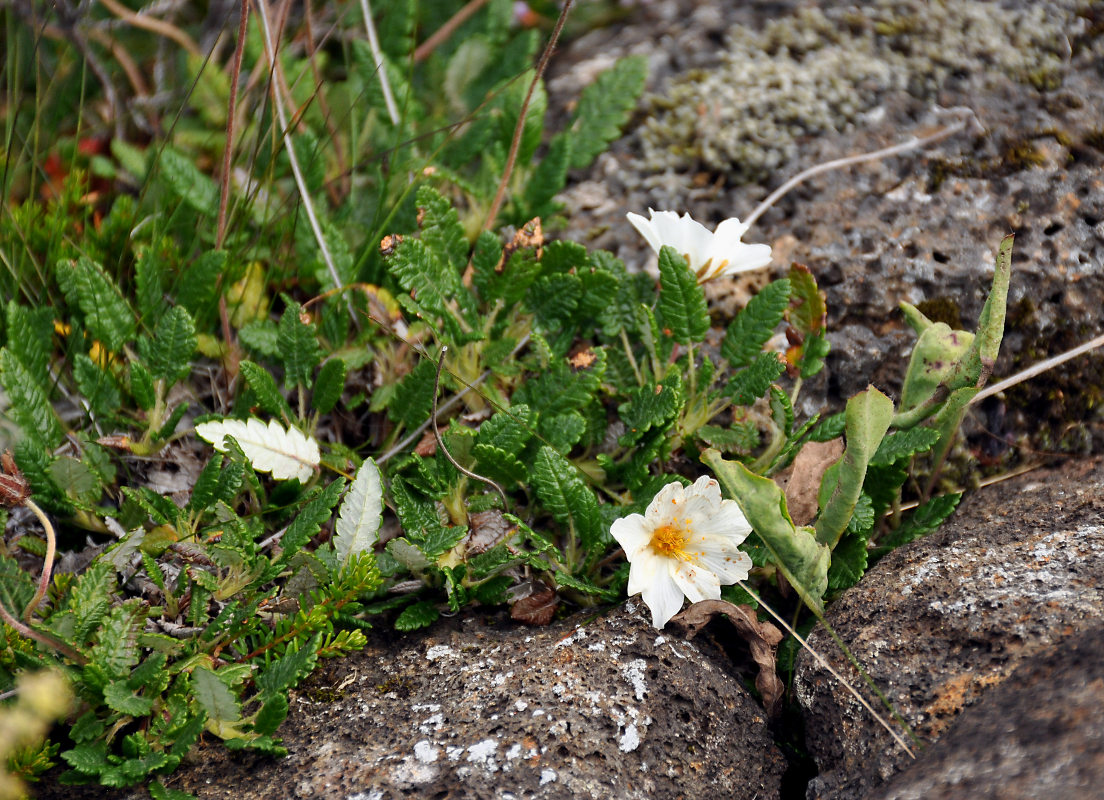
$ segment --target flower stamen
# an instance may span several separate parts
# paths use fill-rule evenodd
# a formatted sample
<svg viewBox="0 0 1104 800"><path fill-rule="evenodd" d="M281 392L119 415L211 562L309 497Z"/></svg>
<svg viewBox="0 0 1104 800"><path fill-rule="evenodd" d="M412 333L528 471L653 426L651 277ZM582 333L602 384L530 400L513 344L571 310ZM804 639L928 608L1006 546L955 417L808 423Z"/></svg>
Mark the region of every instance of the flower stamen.
<svg viewBox="0 0 1104 800"><path fill-rule="evenodd" d="M688 537L686 531L675 525L667 524L660 526L654 530L649 545L655 552L664 556L678 558L684 556L684 550Z"/></svg>

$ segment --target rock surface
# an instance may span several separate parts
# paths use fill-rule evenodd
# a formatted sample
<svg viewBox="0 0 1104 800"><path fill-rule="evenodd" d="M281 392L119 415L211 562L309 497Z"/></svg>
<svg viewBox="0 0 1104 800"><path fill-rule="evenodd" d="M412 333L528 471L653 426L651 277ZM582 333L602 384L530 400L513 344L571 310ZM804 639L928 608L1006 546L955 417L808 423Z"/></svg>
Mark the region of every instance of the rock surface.
<svg viewBox="0 0 1104 800"><path fill-rule="evenodd" d="M1017 669L1048 671L1047 662L1031 667L1035 658L1067 648L1104 622L1104 462L1098 459L1070 468L1031 474L975 492L939 532L890 554L829 609L828 621L922 741L929 743L958 728L958 715L985 697L991 715L1005 713L1007 741L993 738L984 758L997 762L1012 756L1002 750L1020 739L1032 739L1039 752L1060 760L1068 745L1063 737L1075 736L1047 726L1017 730L1015 724L1031 725L1031 710L1012 705L993 711L990 694L1021 679L1009 679ZM799 658L795 689L805 712L807 745L822 770L809 786L808 797L825 800L864 799L910 761L880 726L804 652ZM845 660L823 630L812 635L811 644L849 675ZM1085 731L1082 747L1092 752L1099 732ZM1036 713L1060 715L1060 696L1053 685L1055 709ZM1046 681L1037 676L1034 692L1046 697ZM975 759L980 759L984 739L974 737ZM935 780L939 770L933 766L925 779ZM942 780L952 783L957 773L952 770Z"/></svg>
<svg viewBox="0 0 1104 800"><path fill-rule="evenodd" d="M925 753L921 759L890 781L884 789L869 796L868 800L1035 800L1039 798L1086 798L1098 796L1104 781L1104 628L1094 628L1021 665L1007 680L983 697L976 706L966 710L950 731Z"/></svg>
<svg viewBox="0 0 1104 800"><path fill-rule="evenodd" d="M581 615L546 628L524 628L503 623L490 628L477 616L438 625L425 634L398 637L390 643L374 636L363 652L323 669L294 694L292 714L278 732L290 754L282 760L229 752L217 744L202 746L168 783L201 798L336 798L352 800L399 798L588 798L777 797L785 764L768 731L764 712L739 683L696 645L653 630L644 609L630 603L606 614ZM111 796L100 788L88 796Z"/></svg>

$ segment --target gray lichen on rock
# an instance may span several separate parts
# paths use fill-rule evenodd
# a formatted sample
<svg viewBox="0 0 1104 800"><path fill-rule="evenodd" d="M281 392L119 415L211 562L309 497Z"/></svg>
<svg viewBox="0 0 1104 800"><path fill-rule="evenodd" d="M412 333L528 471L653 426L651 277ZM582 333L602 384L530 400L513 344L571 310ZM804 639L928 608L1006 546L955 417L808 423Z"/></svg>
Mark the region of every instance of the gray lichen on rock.
<svg viewBox="0 0 1104 800"><path fill-rule="evenodd" d="M724 173L732 182L756 182L794 156L804 136L845 129L877 105L881 93L899 88L929 98L954 74L1001 73L1044 90L1060 85L1069 49L1067 35L1085 25L1072 2L1044 8L1032 3L1014 9L978 0L932 3L921 0L879 0L858 10L853 6L801 9L786 17L767 23L760 32L738 24L728 31L728 48L717 69L689 71L673 79L665 93L650 96L650 115L641 130L645 169L654 172L669 170L684 172L703 168Z"/></svg>

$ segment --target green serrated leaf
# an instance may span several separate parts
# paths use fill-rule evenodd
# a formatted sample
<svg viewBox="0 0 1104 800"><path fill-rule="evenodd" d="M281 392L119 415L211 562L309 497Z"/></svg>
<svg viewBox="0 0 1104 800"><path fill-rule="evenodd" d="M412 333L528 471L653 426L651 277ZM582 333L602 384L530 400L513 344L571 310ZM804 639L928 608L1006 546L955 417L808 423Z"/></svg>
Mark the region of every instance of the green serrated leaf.
<svg viewBox="0 0 1104 800"><path fill-rule="evenodd" d="M598 586L585 578L569 574L563 571L557 571L554 577L557 584L560 588L569 588L590 595L598 596L608 600L614 600L621 592L614 593L608 590Z"/></svg>
<svg viewBox="0 0 1104 800"><path fill-rule="evenodd" d="M562 133L553 137L543 158L530 173L521 196L523 212L520 216L519 223L537 217L547 217L556 210L552 199L565 188L568 166L571 160L571 139Z"/></svg>
<svg viewBox="0 0 1104 800"><path fill-rule="evenodd" d="M791 288L788 279L773 281L754 296L728 327L721 349L721 356L728 360L731 367L737 368L749 366L759 355L781 321L789 304Z"/></svg>
<svg viewBox="0 0 1104 800"><path fill-rule="evenodd" d="M603 547L610 537L602 524L596 497L583 480L576 468L553 448L546 445L539 450L530 471L530 476L535 490L542 503L559 523L568 526L587 554L595 554Z"/></svg>
<svg viewBox="0 0 1104 800"><path fill-rule="evenodd" d="M186 309L180 306L174 306L162 315L151 338L144 336L139 339L138 346L139 353L153 378L166 380L170 385L190 374L190 361L198 344L194 324Z"/></svg>
<svg viewBox="0 0 1104 800"><path fill-rule="evenodd" d="M214 181L197 167L192 158L187 157L170 147L164 146L159 156L160 177L173 194L201 215L213 218L217 217L219 202L219 190Z"/></svg>
<svg viewBox="0 0 1104 800"><path fill-rule="evenodd" d="M189 510L196 511L204 510L214 503L222 466L223 457L216 453L211 458L200 473L193 484L192 493L187 506Z"/></svg>
<svg viewBox="0 0 1104 800"><path fill-rule="evenodd" d="M148 410L152 409L156 401L156 396L152 377L144 365L137 361L132 361L129 366L129 391L132 397L141 409Z"/></svg>
<svg viewBox="0 0 1104 800"><path fill-rule="evenodd" d="M253 723L254 732L264 735L272 735L287 716L289 707L288 700L285 694L280 693L269 697L258 712Z"/></svg>
<svg viewBox="0 0 1104 800"><path fill-rule="evenodd" d="M862 535L845 534L832 552L831 564L828 571L828 587L830 591L835 592L842 591L856 584L861 578L867 569L868 555L866 537Z"/></svg>
<svg viewBox="0 0 1104 800"><path fill-rule="evenodd" d="M115 282L106 274L101 266L84 255L75 260L60 260L56 266L56 277L70 304L79 308L84 320L85 328L94 340L98 341L111 353L117 353L124 344L132 340L136 332L136 323L134 315Z"/></svg>
<svg viewBox="0 0 1104 800"><path fill-rule="evenodd" d="M401 631L411 631L427 627L437 620L440 615L435 605L428 601L419 601L407 607L396 619L394 625L395 629Z"/></svg>
<svg viewBox="0 0 1104 800"><path fill-rule="evenodd" d="M246 383L256 396L260 408L275 417L288 421L294 418L294 414L280 391L275 379L270 372L263 367L250 360L242 360L239 366L241 374Z"/></svg>
<svg viewBox="0 0 1104 800"><path fill-rule="evenodd" d="M54 334L54 310L49 307L30 308L19 303L10 299L6 308L6 318L5 345L18 359L39 386L49 385L49 358L51 349L48 345Z"/></svg>
<svg viewBox="0 0 1104 800"><path fill-rule="evenodd" d="M83 353L78 353L73 356L73 376L78 389L87 401L92 412L97 417L105 417L119 411L122 400L115 378L112 374L102 369L88 356Z"/></svg>
<svg viewBox="0 0 1104 800"><path fill-rule="evenodd" d="M962 497L962 493L952 493L933 498L917 508L909 518L900 526L878 542L878 546L872 553L874 561L896 548L934 532L956 509Z"/></svg>
<svg viewBox="0 0 1104 800"><path fill-rule="evenodd" d="M476 460L479 473L487 476L508 487L513 487L519 484L526 484L528 479L526 467L516 456L509 452L493 445L477 443L473 448L472 453Z"/></svg>
<svg viewBox="0 0 1104 800"><path fill-rule="evenodd" d="M346 374L346 363L340 358L331 358L323 363L318 373L312 398L312 407L317 413L324 414L329 413L334 407L341 396L344 386Z"/></svg>
<svg viewBox="0 0 1104 800"><path fill-rule="evenodd" d="M538 426L538 430L545 442L561 453L566 455L580 440L586 431L587 423L585 418L577 411L570 411L563 414L541 416Z"/></svg>
<svg viewBox="0 0 1104 800"><path fill-rule="evenodd" d="M5 555L0 555L0 601L6 609L10 609L16 613L21 613L33 596L35 589L34 583L26 572L19 565L15 559Z"/></svg>
<svg viewBox="0 0 1104 800"><path fill-rule="evenodd" d="M723 452L749 454L758 446L760 437L757 426L751 421L734 422L729 428L723 428L718 426L706 425L698 429L696 434L702 442Z"/></svg>
<svg viewBox="0 0 1104 800"><path fill-rule="evenodd" d="M647 58L639 54L620 58L612 68L601 73L594 82L583 90L571 124L572 148L570 166L574 169L585 168L619 136L621 129L627 122L644 88L648 71Z"/></svg>
<svg viewBox="0 0 1104 800"><path fill-rule="evenodd" d="M299 682L313 671L318 661L317 649L322 635L317 633L297 648L288 650L283 656L273 662L257 677L256 684L258 689L264 697L269 698L295 687Z"/></svg>
<svg viewBox="0 0 1104 800"><path fill-rule="evenodd" d="M45 392L14 353L6 348L0 348L0 384L5 390L11 404L9 412L24 435L48 449L56 448L62 437L61 426Z"/></svg>
<svg viewBox="0 0 1104 800"><path fill-rule="evenodd" d="M526 382L515 394L514 398L517 402L526 404L539 414L552 416L583 409L592 401L599 390L605 373L606 361L605 351L601 347L590 350L595 357L588 367L573 369L565 358L554 357L539 376Z"/></svg>
<svg viewBox="0 0 1104 800"><path fill-rule="evenodd" d="M477 443L494 447L515 455L519 453L532 437L536 416L530 407L524 404L517 404L506 410L500 410L480 425L477 437Z"/></svg>
<svg viewBox="0 0 1104 800"><path fill-rule="evenodd" d="M137 636L144 624L146 612L142 607L141 601L132 598L115 607L108 613L98 631L96 644L92 647L92 657L94 662L105 670L110 677L127 678L139 660L139 647L137 643Z"/></svg>
<svg viewBox="0 0 1104 800"><path fill-rule="evenodd" d="M281 541L281 546L285 549L279 561L285 563L319 532L321 525L331 517L332 510L340 498L346 484L344 478L338 478L327 485L307 502L288 528Z"/></svg>
<svg viewBox="0 0 1104 800"><path fill-rule="evenodd" d="M153 706L153 699L137 695L124 681L115 681L107 685L103 691L104 700L110 708L118 712L135 717L141 717L149 714Z"/></svg>
<svg viewBox="0 0 1104 800"><path fill-rule="evenodd" d="M60 754L62 759L66 761L77 772L87 775L100 775L109 765L107 758L107 742L101 741L80 744L75 747Z"/></svg>
<svg viewBox="0 0 1104 800"><path fill-rule="evenodd" d="M709 327L709 317L704 292L698 283L697 277L689 267L685 258L672 247L664 245L659 254L660 292L658 311L665 334L669 335L674 341L684 345L702 340Z"/></svg>
<svg viewBox="0 0 1104 800"><path fill-rule="evenodd" d="M224 250L211 250L203 253L184 269L179 280L176 297L178 303L189 311L193 316L202 320L208 318L214 307L220 282L227 269L228 253Z"/></svg>
<svg viewBox="0 0 1104 800"><path fill-rule="evenodd" d="M192 693L201 708L206 712L209 728L211 723L235 722L241 719L239 701L232 690L214 670L202 665L198 665L191 671L191 683Z"/></svg>
<svg viewBox="0 0 1104 800"><path fill-rule="evenodd" d="M420 213L421 240L427 248L441 263L450 266L457 279L467 264L469 247L465 232L457 213L449 201L431 186L424 184L418 187L415 201Z"/></svg>
<svg viewBox="0 0 1104 800"><path fill-rule="evenodd" d="M561 273L541 276L531 285L526 296L526 307L533 312L542 330L549 333L558 331L575 313L582 296L583 288L580 278L573 274Z"/></svg>
<svg viewBox="0 0 1104 800"><path fill-rule="evenodd" d="M939 432L927 427L916 427L907 430L892 432L882 440L870 461L871 466L882 465L889 465L901 459L908 458L917 453L923 453L930 449L940 438Z"/></svg>
<svg viewBox="0 0 1104 800"><path fill-rule="evenodd" d="M433 391L436 372L435 365L427 359L422 359L415 366L400 382L388 407L388 415L394 421L402 423L405 427L413 429L428 419L432 411Z"/></svg>
<svg viewBox="0 0 1104 800"><path fill-rule="evenodd" d="M449 300L467 291L461 284L459 273L446 262L437 257L425 242L410 236L398 243L386 262L391 273L406 292L412 292L415 304L432 318L450 317Z"/></svg>
<svg viewBox="0 0 1104 800"><path fill-rule="evenodd" d="M321 358L321 350L313 323L306 324L300 319L301 307L298 303L292 303L287 306L279 322L277 343L285 368L285 385L289 387L299 385L311 387L311 378Z"/></svg>
<svg viewBox="0 0 1104 800"><path fill-rule="evenodd" d="M268 358L277 359L281 354L279 342L279 327L269 320L251 322L243 326L238 333L241 343L250 349Z"/></svg>
<svg viewBox="0 0 1104 800"><path fill-rule="evenodd" d="M642 387L630 389L625 393L629 399L618 407L618 412L627 430L618 440L620 445L626 447L631 446L638 441L652 428L665 428L672 424L682 407L683 401L678 373L671 373L659 386L649 383Z"/></svg>
<svg viewBox="0 0 1104 800"><path fill-rule="evenodd" d="M776 353L766 352L756 357L752 364L734 375L723 390L737 405L750 406L757 400L767 394L773 384L786 368Z"/></svg>

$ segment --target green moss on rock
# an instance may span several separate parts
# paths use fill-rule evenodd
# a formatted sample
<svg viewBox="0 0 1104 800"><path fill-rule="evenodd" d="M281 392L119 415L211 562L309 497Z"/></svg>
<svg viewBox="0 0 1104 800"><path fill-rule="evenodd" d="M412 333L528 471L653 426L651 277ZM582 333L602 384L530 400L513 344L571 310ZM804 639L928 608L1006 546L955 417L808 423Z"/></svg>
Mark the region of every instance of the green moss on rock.
<svg viewBox="0 0 1104 800"><path fill-rule="evenodd" d="M718 69L690 71L674 79L664 94L650 97L651 113L642 130L644 158L648 170L687 172L703 168L726 174L734 183L760 180L795 155L803 137L846 128L875 106L883 92L903 88L920 97L931 97L953 74L1000 74L1047 91L1062 85L1067 54L1059 49L1067 34L1084 26L1074 4L1031 4L1013 10L978 0L930 3L925 0L880 0L864 7L862 14L843 8L806 8L767 24L761 32L737 25L728 34L728 51Z"/></svg>

